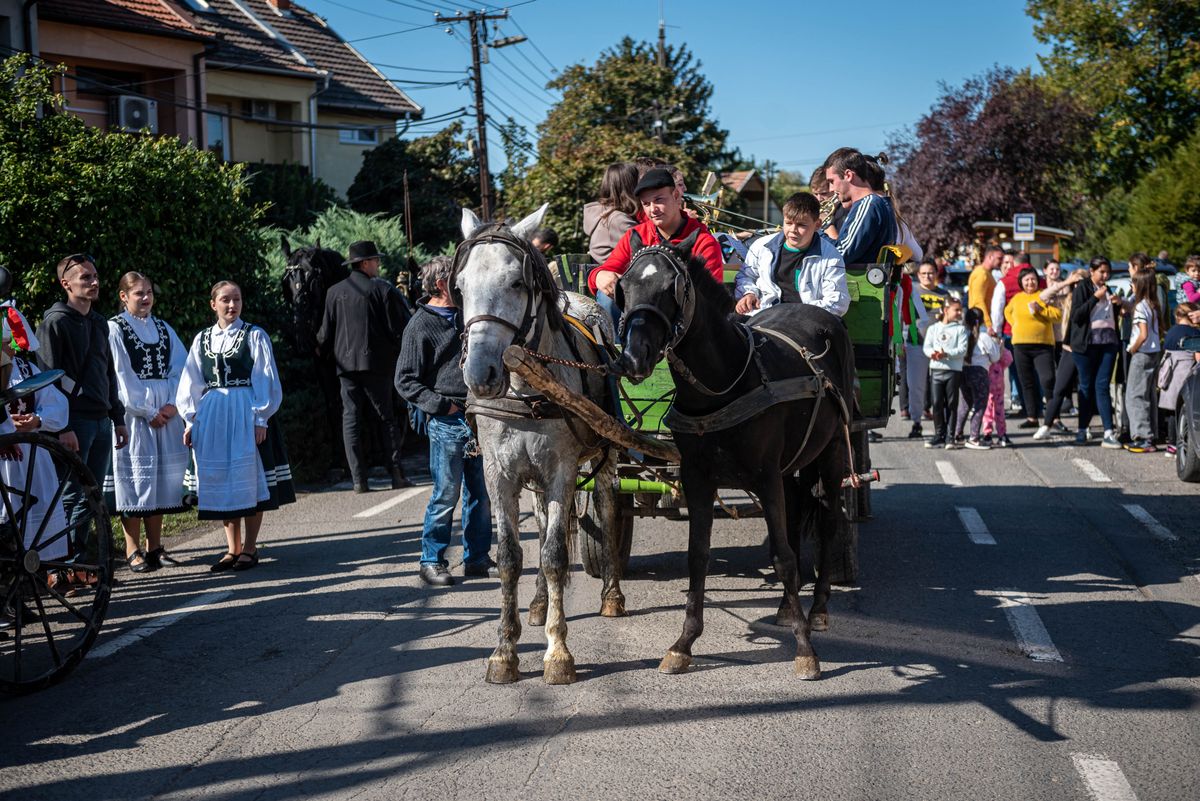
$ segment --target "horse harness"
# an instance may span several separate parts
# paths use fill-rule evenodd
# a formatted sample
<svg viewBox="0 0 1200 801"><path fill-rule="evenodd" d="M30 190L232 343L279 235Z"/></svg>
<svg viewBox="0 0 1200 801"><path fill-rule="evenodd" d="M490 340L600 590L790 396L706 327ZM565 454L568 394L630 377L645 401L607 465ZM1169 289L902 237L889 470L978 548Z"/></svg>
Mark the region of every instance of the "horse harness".
<svg viewBox="0 0 1200 801"><path fill-rule="evenodd" d="M487 314L476 315L465 321L461 335L462 347L460 366L466 363L470 327L483 322L493 322L513 331L512 345L519 346L536 359L580 370L582 386L586 387L588 371L607 371L607 366L592 364L583 360L574 336L570 330L563 330L564 338L575 360L562 359L533 350L545 334L544 315L537 313L535 295L541 295L547 306L554 303L557 287L539 280L533 266L540 260L544 267L544 256L527 241L511 233L507 228L497 225L483 230L460 243L456 248L449 289L455 302L460 308L462 299L457 287L457 277L465 266L470 249L481 243L501 244L520 255L522 260L522 277L527 291L525 308L519 325L501 317ZM583 448L582 461L590 460L605 450L606 439L596 436L590 440L585 438L591 428L564 411L562 407L542 394L518 395L510 390L503 398L481 399L468 394L466 409L468 420L478 415L500 419L526 419L537 420L562 419L573 436ZM586 329L564 316L571 329L586 333Z"/></svg>
<svg viewBox="0 0 1200 801"><path fill-rule="evenodd" d="M836 400L848 444L851 418L846 400L817 364L830 350L831 344L827 339L825 350L816 355L783 332L763 327L753 328L742 323L737 324L746 337L747 353L741 371L723 391L709 389L677 356L674 349L687 333L695 312L695 291L690 278L676 253L662 245L651 245L633 254L629 267L645 255L662 254L674 272L673 293L678 309L675 319L670 318L654 303L639 304L626 311L622 319L620 337L624 338L625 321L637 311L649 312L663 321L672 334L659 357L665 355L674 370L693 388L710 397L722 397L732 391L746 374L752 362L756 364L760 377L760 385L735 398L717 411L702 415L687 415L672 405L662 420L672 431L700 435L730 429L748 420L772 406L790 401L810 398L816 401L803 439L795 455L783 470L785 474L791 471L811 439L821 401L829 396ZM760 347L766 340L755 335L761 333L784 343L801 356L813 375L772 379L761 354ZM852 474L853 466L853 449L849 448ZM618 297L623 296L618 282Z"/></svg>

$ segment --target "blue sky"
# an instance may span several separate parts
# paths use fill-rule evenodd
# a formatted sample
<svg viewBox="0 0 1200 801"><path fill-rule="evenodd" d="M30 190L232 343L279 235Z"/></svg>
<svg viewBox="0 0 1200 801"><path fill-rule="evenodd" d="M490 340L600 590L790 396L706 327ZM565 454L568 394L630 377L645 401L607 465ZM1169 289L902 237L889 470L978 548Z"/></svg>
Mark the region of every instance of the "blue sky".
<svg viewBox="0 0 1200 801"><path fill-rule="evenodd" d="M712 113L743 153L807 174L832 150L845 144L874 152L883 147L888 133L912 125L937 98L939 81L954 85L995 65L1036 68L1038 47L1022 0L922 0L906 3L860 0L856 2L761 2L757 0L663 0L668 43L686 43L703 65L703 71L713 85ZM544 117L554 96L541 87L549 74L572 63L593 64L600 52L627 35L646 40L657 38L659 0L606 0L592 3L569 0L519 1L509 5L512 21L499 23L498 37L526 33L531 41L495 51L483 74L489 114L501 120L511 114L532 130ZM459 6L438 0L301 0L394 80L437 82L465 79L470 60L464 24L456 37L439 26L387 35L431 22L434 7L452 14ZM431 117L473 104L471 89L408 83L402 85ZM493 171L501 166L494 132L488 132Z"/></svg>

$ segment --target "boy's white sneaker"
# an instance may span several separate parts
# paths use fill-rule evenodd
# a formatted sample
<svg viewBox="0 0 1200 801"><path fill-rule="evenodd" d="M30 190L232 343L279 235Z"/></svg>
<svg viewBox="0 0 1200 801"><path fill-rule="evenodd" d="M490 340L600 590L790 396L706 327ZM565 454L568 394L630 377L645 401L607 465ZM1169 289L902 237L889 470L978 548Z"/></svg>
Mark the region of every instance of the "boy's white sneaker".
<svg viewBox="0 0 1200 801"><path fill-rule="evenodd" d="M1048 438L1050 435L1050 428L1045 425L1041 425L1033 435L1033 440L1040 440Z"/></svg>

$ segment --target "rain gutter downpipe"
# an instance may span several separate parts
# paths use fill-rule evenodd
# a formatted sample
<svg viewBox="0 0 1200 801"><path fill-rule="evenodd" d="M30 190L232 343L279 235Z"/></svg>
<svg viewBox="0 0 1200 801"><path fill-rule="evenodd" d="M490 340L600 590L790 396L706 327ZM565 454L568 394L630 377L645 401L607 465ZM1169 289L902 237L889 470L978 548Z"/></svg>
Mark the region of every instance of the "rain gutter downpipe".
<svg viewBox="0 0 1200 801"><path fill-rule="evenodd" d="M318 177L317 168L317 142L316 138L317 132L316 126L317 122L317 96L330 88L331 74L328 70L323 70L319 79L318 88L308 97L309 113L309 140L310 178L315 181Z"/></svg>
<svg viewBox="0 0 1200 801"><path fill-rule="evenodd" d="M22 30L24 41L24 50L32 54L37 55L33 45L32 36L33 38L32 9L39 0L24 0L22 7Z"/></svg>

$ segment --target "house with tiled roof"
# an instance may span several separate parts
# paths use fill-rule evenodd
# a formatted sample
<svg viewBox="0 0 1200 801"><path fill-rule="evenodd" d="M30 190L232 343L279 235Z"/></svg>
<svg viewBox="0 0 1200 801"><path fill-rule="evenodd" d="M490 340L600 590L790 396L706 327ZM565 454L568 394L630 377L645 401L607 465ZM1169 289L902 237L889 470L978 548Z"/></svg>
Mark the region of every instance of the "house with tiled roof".
<svg viewBox="0 0 1200 801"><path fill-rule="evenodd" d="M208 145L235 161L302 164L343 195L361 167L363 152L396 135L398 121L419 118L423 111L318 16L288 0L186 0L195 24L214 35L215 45L208 51L206 78L209 119Z"/></svg>
<svg viewBox="0 0 1200 801"><path fill-rule="evenodd" d="M187 13L159 0L39 0L30 10L36 10L34 49L46 61L67 65L59 91L66 97L67 109L91 124L103 127L149 128L152 132L198 141L202 125L200 109L204 91L195 76L203 69L204 52L215 37L192 22Z"/></svg>
<svg viewBox="0 0 1200 801"><path fill-rule="evenodd" d="M773 198L768 197L766 182L756 169L720 173L719 178L723 188L743 201L749 214L772 224L782 224L782 211Z"/></svg>
<svg viewBox="0 0 1200 801"><path fill-rule="evenodd" d="M423 110L319 17L289 0L38 0L32 5L35 48L45 60L68 65L62 88L69 110L96 126L144 129L193 141L227 160L254 164L299 164L344 195L361 167L363 152L396 135L399 121L419 118Z"/></svg>

